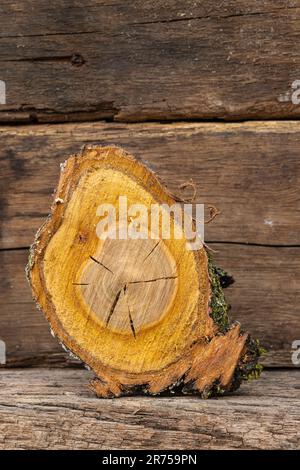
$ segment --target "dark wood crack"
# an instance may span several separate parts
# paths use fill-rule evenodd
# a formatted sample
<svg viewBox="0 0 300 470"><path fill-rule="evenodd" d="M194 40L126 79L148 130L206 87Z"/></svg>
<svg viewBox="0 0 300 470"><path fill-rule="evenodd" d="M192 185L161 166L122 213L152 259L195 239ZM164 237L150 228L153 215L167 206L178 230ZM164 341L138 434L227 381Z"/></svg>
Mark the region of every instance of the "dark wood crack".
<svg viewBox="0 0 300 470"><path fill-rule="evenodd" d="M153 282L161 280L164 280L175 279L179 276L164 276L166 277L161 277L153 279L146 280L134 281L129 282L128 284L133 284L146 283Z"/></svg>
<svg viewBox="0 0 300 470"><path fill-rule="evenodd" d="M112 274L114 274L112 270L111 270L101 262L92 256L90 254L90 259L91 259L95 262L101 266L105 269Z"/></svg>

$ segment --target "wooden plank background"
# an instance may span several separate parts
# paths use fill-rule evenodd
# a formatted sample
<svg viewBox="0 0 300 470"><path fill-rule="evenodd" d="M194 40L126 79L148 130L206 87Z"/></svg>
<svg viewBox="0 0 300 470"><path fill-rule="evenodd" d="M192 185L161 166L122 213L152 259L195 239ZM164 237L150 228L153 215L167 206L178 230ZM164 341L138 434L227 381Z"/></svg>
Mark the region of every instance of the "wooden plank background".
<svg viewBox="0 0 300 470"><path fill-rule="evenodd" d="M0 197L1 219L0 253L2 264L0 298L0 337L6 342L8 365L70 364L57 342L49 334L48 325L34 307L24 275L28 249L38 228L48 213L53 191L58 181L59 165L69 154L79 152L83 144L116 144L124 147L153 168L173 191L192 177L197 187L197 202L217 205L222 214L206 228L206 240L216 251L215 260L235 277L236 283L226 291L232 307L232 318L240 320L268 349L266 365L291 367L291 342L300 337L299 304L300 252L300 162L299 158L300 126L298 121L257 121L262 118L298 118L300 107L291 103L292 83L298 76L300 53L295 45L300 35L298 24L300 1L237 1L233 2L157 1L154 9L152 2L135 1L125 4L92 0L79 2L22 0L17 2L2 2L0 20L0 45L1 79L6 82L7 104L0 106L0 122L13 124L0 127L1 192ZM256 121L236 123L195 122L200 119L241 120L246 118ZM181 120L194 122L151 123L151 120L170 121ZM55 121L88 121L57 125ZM20 127L19 122L35 124ZM107 122L90 122L101 118ZM135 124L131 121L148 121Z"/></svg>
<svg viewBox="0 0 300 470"><path fill-rule="evenodd" d="M117 143L148 163L164 180L172 190L177 191L178 185L192 177L198 187L197 202L215 203L223 213L206 228L206 240L215 251L215 261L233 275L237 282L225 291L232 306L231 316L252 332L269 351L264 363L270 366L283 366L294 367L291 361L291 343L300 337L299 305L300 301L300 200L299 196L300 164L298 153L300 142L300 122L263 122L238 124L195 123L161 124L111 124L99 123L87 124L41 125L17 127L1 127L0 132L0 154L3 182L1 257L0 333L7 346L8 365L65 364L66 358L56 340L50 336L48 325L33 304L24 273L28 250L36 231L48 213L52 198L51 194L58 180L59 164L71 153L78 152L83 144L99 143L106 144Z"/></svg>
<svg viewBox="0 0 300 470"><path fill-rule="evenodd" d="M7 127L0 128L0 154L2 173L2 227L1 248L17 248L29 246L37 229L49 212L53 189L57 184L60 170L59 165L69 155L80 151L84 144L118 144L145 161L165 182L170 189L177 192L179 184L192 178L197 186L197 202L216 205L223 213L206 230L206 241L271 245L300 246L300 161L299 157L300 135L300 123L289 122L263 122L236 124L197 123L159 124L115 124L93 123L58 125Z"/></svg>
<svg viewBox="0 0 300 470"><path fill-rule="evenodd" d="M1 1L0 22L0 47L1 79L7 83L7 105L0 108L0 121L5 122L46 122L74 120L108 119L122 121L197 119L259 119L300 117L300 108L291 101L293 81L299 79L300 55L299 0L234 0L229 1L161 0L152 1L136 0L128 2L97 0L68 1L62 0L28 0L8 1Z"/></svg>
<svg viewBox="0 0 300 470"><path fill-rule="evenodd" d="M235 284L226 290L226 295L232 306L231 317L241 322L244 328L248 329L269 350L264 362L268 366L281 366L294 367L291 361L291 343L300 336L298 305L300 301L299 285L300 279L300 248L255 247L243 245L211 244L211 247L219 251L215 255L215 261L235 276ZM0 252L1 271L0 278L2 289L0 297L0 338L6 342L8 366L40 365L45 364L66 365L72 363L58 343L50 334L49 325L33 303L28 285L24 273L24 267L27 262L28 250L10 250ZM284 282L285 277L289 282Z"/></svg>

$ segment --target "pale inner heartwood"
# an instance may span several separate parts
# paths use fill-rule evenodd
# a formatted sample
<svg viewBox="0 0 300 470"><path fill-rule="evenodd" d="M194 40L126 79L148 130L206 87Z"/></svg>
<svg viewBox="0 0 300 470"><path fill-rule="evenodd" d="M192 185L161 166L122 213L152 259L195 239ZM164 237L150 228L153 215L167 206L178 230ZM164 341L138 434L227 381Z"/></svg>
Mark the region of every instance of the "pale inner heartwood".
<svg viewBox="0 0 300 470"><path fill-rule="evenodd" d="M174 298L176 292L178 275L175 260L165 246L162 240L142 239L115 240L107 238L104 242L100 251L90 256L81 276L80 285L85 302L102 322L108 327L120 332L131 332L134 338L141 329L154 324L164 315Z"/></svg>

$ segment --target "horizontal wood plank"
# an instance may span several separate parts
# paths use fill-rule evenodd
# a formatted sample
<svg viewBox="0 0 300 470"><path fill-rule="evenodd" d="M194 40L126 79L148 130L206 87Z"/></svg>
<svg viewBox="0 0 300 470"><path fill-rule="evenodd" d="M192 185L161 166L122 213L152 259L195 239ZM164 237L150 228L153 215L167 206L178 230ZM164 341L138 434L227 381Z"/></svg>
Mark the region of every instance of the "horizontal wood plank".
<svg viewBox="0 0 300 470"><path fill-rule="evenodd" d="M87 0L75 2L36 0L20 0L1 3L0 30L0 48L1 78L6 84L6 104L0 107L1 122L32 121L48 122L72 120L109 119L124 121L191 119L236 119L300 117L300 106L292 103L292 83L299 78L300 57L299 38L300 1L268 0L262 2L258 0L219 1L174 1L159 0L155 2L137 0L130 2Z"/></svg>
<svg viewBox="0 0 300 470"><path fill-rule="evenodd" d="M276 245L300 245L300 161L299 157L300 135L300 122L257 122L238 124L202 124L198 123L160 124L105 124L101 123L4 127L0 128L0 133L1 230L0 248L12 248L25 247L32 243L34 234L49 212L53 190L58 183L59 165L70 154L79 152L84 144L115 144L123 147L145 161L166 183L171 191L178 193L180 184L192 178L197 186L197 202L216 205L222 212L214 222L206 226L206 240L211 241Z"/></svg>
<svg viewBox="0 0 300 470"><path fill-rule="evenodd" d="M300 339L300 314L299 310L300 298L299 288L300 278L300 248L276 247L257 247L241 245L221 244L217 243L210 246L218 252L214 254L215 262L235 277L235 283L226 289L226 297L232 306L231 318L242 323L243 328L259 339L268 352L263 361L266 366L277 367L296 367L292 362L292 342ZM42 365L64 366L79 363L70 359L50 333L50 329L42 313L37 310L32 300L30 290L25 277L24 269L28 255L28 250L0 251L1 270L0 275L0 339L5 341L7 350L7 367Z"/></svg>
<svg viewBox="0 0 300 470"><path fill-rule="evenodd" d="M154 449L298 449L300 442L299 428L300 420L300 408L299 371L273 371L265 372L259 381L244 384L241 389L230 396L219 399L200 400L196 397L168 397L160 398L136 397L117 399L98 399L88 390L87 384L92 375L87 371L73 370L24 369L11 371L0 370L0 449L7 449Z"/></svg>

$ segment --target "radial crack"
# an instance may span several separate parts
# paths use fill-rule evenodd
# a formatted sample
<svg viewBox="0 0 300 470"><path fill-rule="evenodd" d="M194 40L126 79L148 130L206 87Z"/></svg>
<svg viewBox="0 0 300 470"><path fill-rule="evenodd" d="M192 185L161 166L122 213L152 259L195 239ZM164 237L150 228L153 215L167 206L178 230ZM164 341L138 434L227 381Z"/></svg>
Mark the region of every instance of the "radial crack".
<svg viewBox="0 0 300 470"><path fill-rule="evenodd" d="M119 290L115 298L110 310L108 317L106 321L106 326L108 325L111 318L114 312L120 297L121 293L123 289L123 288Z"/></svg>
<svg viewBox="0 0 300 470"><path fill-rule="evenodd" d="M136 338L136 334L133 321L130 310L129 305L128 308L128 312L130 325L134 338Z"/></svg>
<svg viewBox="0 0 300 470"><path fill-rule="evenodd" d="M111 270L107 267L101 262L92 256L90 254L90 258L95 262L100 265L104 268L109 272L112 274L114 274L112 270Z"/></svg>
<svg viewBox="0 0 300 470"><path fill-rule="evenodd" d="M159 244L161 240L159 240L147 255L144 259L143 262L152 254Z"/></svg>
<svg viewBox="0 0 300 470"><path fill-rule="evenodd" d="M164 276L166 277L161 277L153 279L146 280L134 281L129 282L128 284L133 284L146 283L155 282L155 281L164 280L175 279L179 276Z"/></svg>

